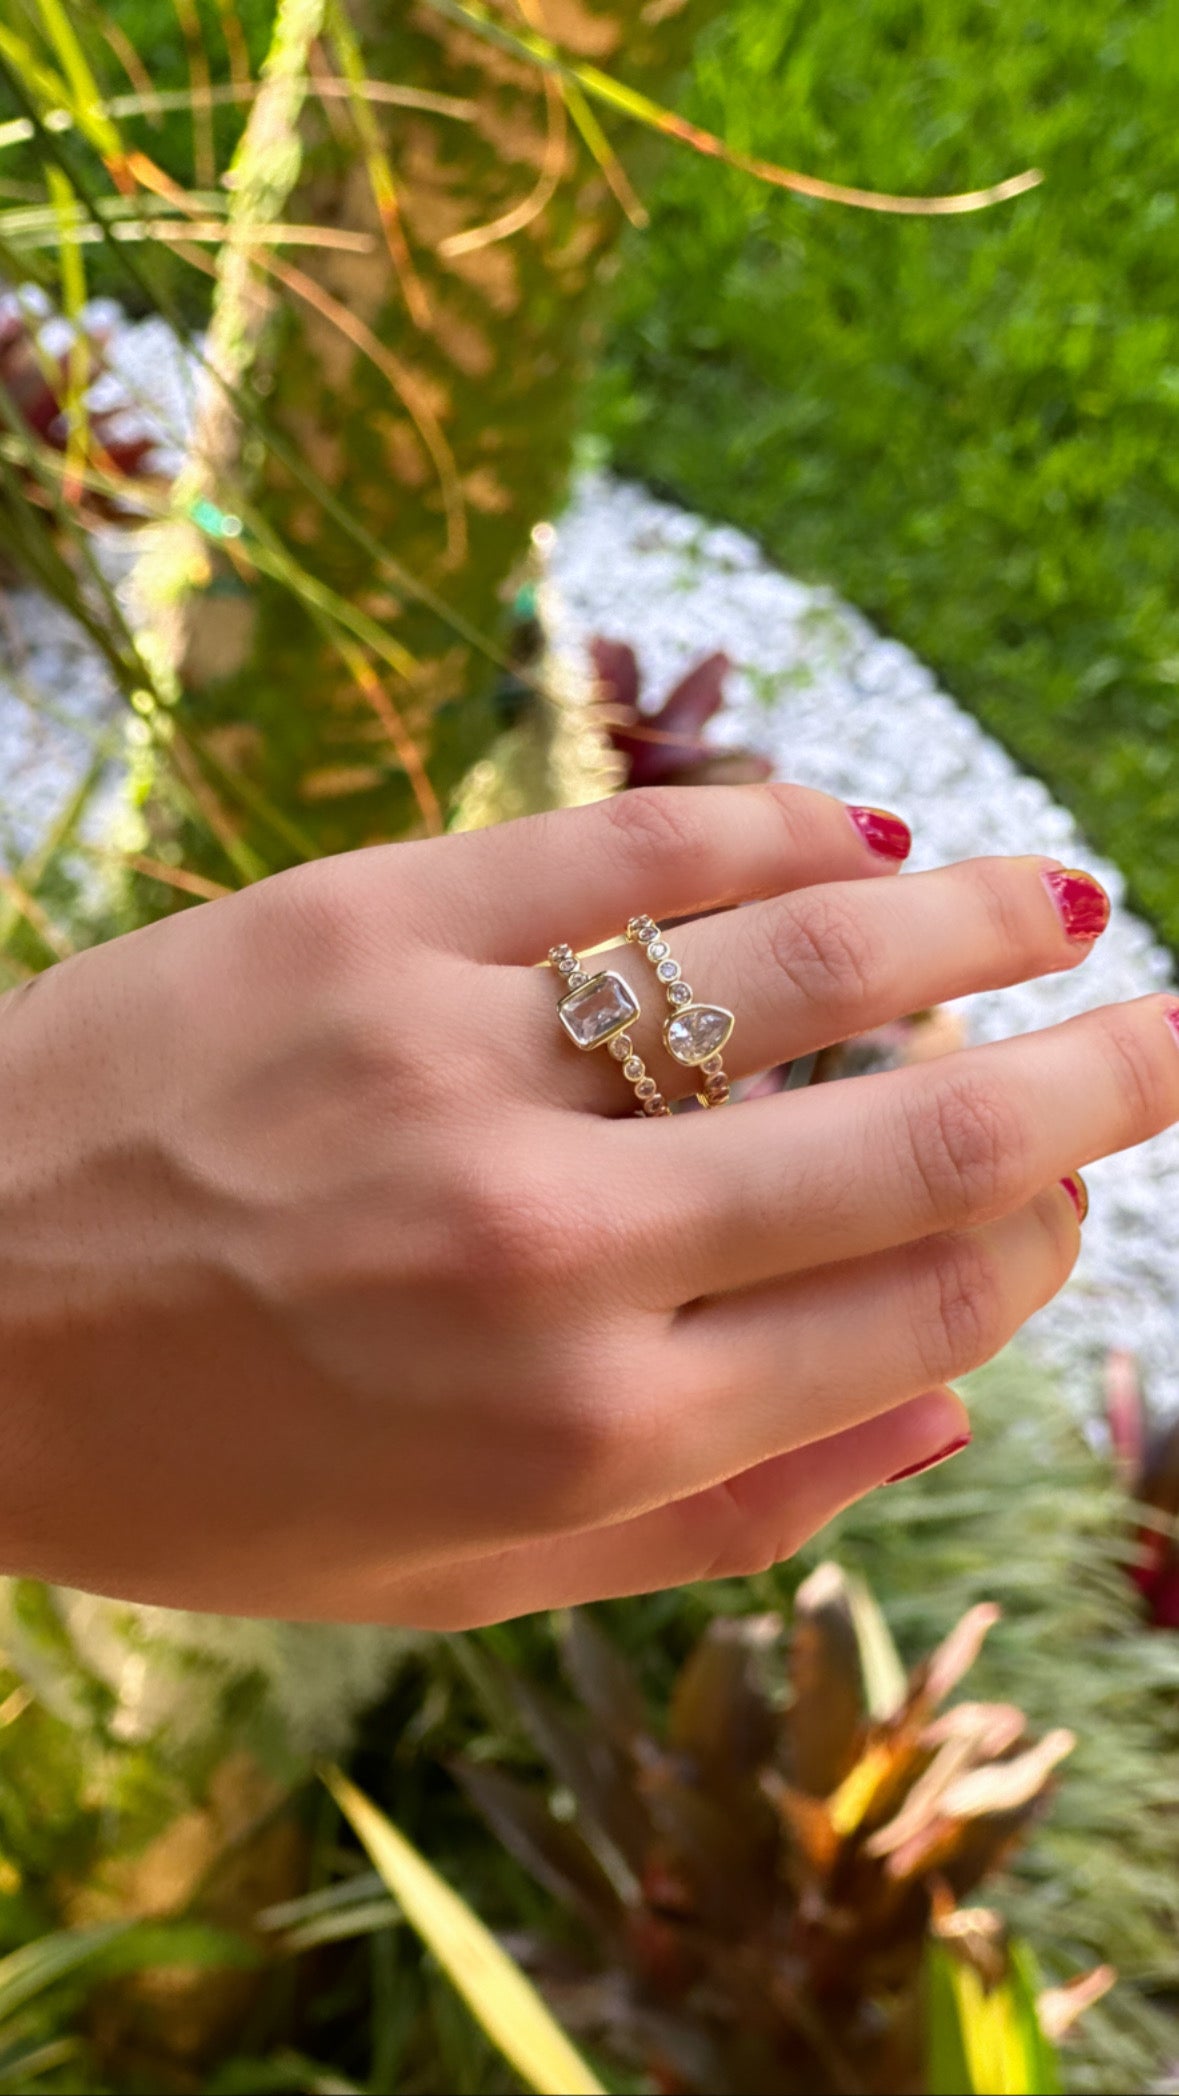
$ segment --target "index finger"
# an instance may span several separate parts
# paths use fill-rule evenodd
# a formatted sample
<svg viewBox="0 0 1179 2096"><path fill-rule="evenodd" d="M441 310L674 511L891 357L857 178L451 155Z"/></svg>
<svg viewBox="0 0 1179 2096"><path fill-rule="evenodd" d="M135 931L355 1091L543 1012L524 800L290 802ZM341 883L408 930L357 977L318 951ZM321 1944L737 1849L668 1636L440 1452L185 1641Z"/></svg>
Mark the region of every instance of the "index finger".
<svg viewBox="0 0 1179 2096"><path fill-rule="evenodd" d="M889 812L847 804L811 788L774 784L637 789L585 806L532 816L497 827L390 849L412 854L422 873L426 911L442 938L476 958L503 963L535 964L559 941L580 949L620 934L630 917L643 910L662 920L700 913L817 882L894 874L912 846L907 824Z"/></svg>

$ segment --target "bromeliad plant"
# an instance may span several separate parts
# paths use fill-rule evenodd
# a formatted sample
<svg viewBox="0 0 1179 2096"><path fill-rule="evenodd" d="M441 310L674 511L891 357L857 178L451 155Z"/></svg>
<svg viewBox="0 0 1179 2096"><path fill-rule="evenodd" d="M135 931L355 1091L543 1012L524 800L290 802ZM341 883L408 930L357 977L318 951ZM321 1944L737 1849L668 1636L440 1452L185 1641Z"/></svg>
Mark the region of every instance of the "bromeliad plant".
<svg viewBox="0 0 1179 2096"><path fill-rule="evenodd" d="M1045 1802L1053 1771L1074 1743L1063 1729L1033 1741L1018 1707L973 1701L940 1708L971 1666L998 1610L978 1605L906 1680L884 1623L867 1592L828 1563L812 1574L797 1596L786 1680L774 1679L779 1617L717 1618L678 1673L661 1737L653 1729L631 1671L586 1615L571 1618L563 1662L584 1706L581 1724L520 1678L511 1684L526 1727L558 1787L550 1800L497 1768L467 1760L456 1773L501 1840L596 1938L599 1956L574 1972L565 1953L537 1947L535 1963L566 2026L643 2069L666 2091L794 2096L794 2092L895 2092L937 2087L945 2059L984 2061L997 2031L1010 2049L1023 2029L1022 2066L1006 2067L1003 2089L1053 2087L1052 2051L1041 2020L1027 2012L1026 1954L1009 1944L998 1914L962 1904L1003 1864ZM1049 2003L1054 2033L1065 2030L1073 1998ZM1076 2004L1094 1996L1113 1975L1078 1981ZM956 2087L1000 2087L971 2078Z"/></svg>

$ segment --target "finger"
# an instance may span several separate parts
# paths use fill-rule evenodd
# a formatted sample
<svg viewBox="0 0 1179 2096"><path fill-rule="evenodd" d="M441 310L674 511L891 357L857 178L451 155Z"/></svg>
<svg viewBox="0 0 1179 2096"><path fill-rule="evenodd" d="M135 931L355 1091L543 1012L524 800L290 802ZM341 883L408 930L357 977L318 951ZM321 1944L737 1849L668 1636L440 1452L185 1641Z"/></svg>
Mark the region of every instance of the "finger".
<svg viewBox="0 0 1179 2096"><path fill-rule="evenodd" d="M665 941L695 997L735 1011L738 1020L723 1057L729 1076L753 1074L938 1002L1071 968L1087 955L1108 916L1108 898L1091 877L1062 870L1054 860L1030 857L976 859L893 882L828 882L676 927ZM629 1030L664 1094L672 1099L698 1090L698 1073L675 1064L658 1039L670 1007L641 950L629 945L605 958L632 983L644 1012ZM554 1027L551 1050L564 1097L587 1110L626 1112L627 1096L607 1055L573 1053ZM553 987L536 984L536 1003ZM1070 915L1061 910L1063 881Z"/></svg>
<svg viewBox="0 0 1179 2096"><path fill-rule="evenodd" d="M1147 1140L1179 1118L1179 1003L1166 994L1102 1008L1035 1033L950 1054L934 1062L667 1121L614 1124L597 1132L613 1146L614 1168L653 1243L660 1229L671 1256L652 1270L678 1276L680 1301L899 1245L1011 1212L1076 1166Z"/></svg>
<svg viewBox="0 0 1179 2096"><path fill-rule="evenodd" d="M901 1472L916 1472L959 1451L970 1439L967 1409L952 1390L938 1388L841 1433L773 1459L698 1494L621 1523L515 1546L484 1558L442 1565L378 1592L373 1614L425 1629L471 1628L536 1610L646 1592L700 1580L750 1576L788 1558L847 1505Z"/></svg>
<svg viewBox="0 0 1179 2096"><path fill-rule="evenodd" d="M673 918L777 892L811 881L851 880L895 872L910 845L909 832L899 818L849 806L816 790L782 784L640 789L586 806L546 813L493 828L395 849L414 856L399 863L419 870L422 905L439 933L474 957L528 965L542 961L553 943L566 942L579 949L618 934L640 909Z"/></svg>
<svg viewBox="0 0 1179 2096"><path fill-rule="evenodd" d="M989 1360L1064 1283L1075 1261L1080 1235L1075 1204L1065 1188L1054 1185L1015 1214L970 1231L949 1233L909 1246L697 1306L683 1315L672 1332L669 1368L635 1424L635 1442L664 1437L660 1492L684 1495L890 1409L922 1390L952 1380Z"/></svg>

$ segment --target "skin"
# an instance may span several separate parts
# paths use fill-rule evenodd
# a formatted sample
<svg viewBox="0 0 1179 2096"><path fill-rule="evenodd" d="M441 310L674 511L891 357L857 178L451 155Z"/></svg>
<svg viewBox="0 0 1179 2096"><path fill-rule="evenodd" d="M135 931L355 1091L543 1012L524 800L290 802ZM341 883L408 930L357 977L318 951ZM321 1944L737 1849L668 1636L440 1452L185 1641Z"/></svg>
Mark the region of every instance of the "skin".
<svg viewBox="0 0 1179 2096"><path fill-rule="evenodd" d="M224 1612L460 1626L546 1606L760 1568L785 1556L843 1505L969 1432L950 1380L992 1356L1065 1281L1078 1251L1078 1219L1060 1176L1093 1158L1152 1136L1179 1115L1175 997L1154 996L913 1068L670 1119L641 1121L609 1055L580 1055L557 1026L555 977L535 963L560 939L582 950L613 935L640 908L667 922L688 981L739 1014L725 1064L735 1077L950 996L1076 966L1090 947L1068 938L1038 858L978 860L897 880L835 799L776 786L654 790L465 837L373 849L302 868L67 961L0 1003L0 1564L95 1591ZM645 1001L635 1040L674 1096L677 1074L657 1043L663 1002L639 953L617 955Z"/></svg>

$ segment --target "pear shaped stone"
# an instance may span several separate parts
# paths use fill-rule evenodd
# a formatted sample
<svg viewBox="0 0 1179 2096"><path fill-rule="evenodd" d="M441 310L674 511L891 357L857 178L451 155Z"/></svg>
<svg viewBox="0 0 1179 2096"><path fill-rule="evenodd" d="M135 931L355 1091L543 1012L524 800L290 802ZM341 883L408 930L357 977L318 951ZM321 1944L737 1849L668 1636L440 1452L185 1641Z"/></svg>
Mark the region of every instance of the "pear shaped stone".
<svg viewBox="0 0 1179 2096"><path fill-rule="evenodd" d="M665 1043L671 1055L684 1066L696 1067L727 1044L734 1025L734 1015L724 1008L707 1004L691 1004L674 1013L666 1022L664 1028Z"/></svg>

